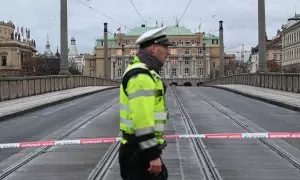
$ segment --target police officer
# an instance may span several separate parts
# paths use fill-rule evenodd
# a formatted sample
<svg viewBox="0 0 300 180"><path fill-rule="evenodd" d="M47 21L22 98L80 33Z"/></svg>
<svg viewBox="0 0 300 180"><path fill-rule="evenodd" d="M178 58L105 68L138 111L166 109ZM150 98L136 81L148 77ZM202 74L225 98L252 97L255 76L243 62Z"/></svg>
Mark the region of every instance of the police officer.
<svg viewBox="0 0 300 180"><path fill-rule="evenodd" d="M146 32L139 37L136 41L136 45L139 45L139 52L128 66L123 75L122 82L120 89L120 128L123 133L119 155L119 160L121 176L124 180L166 180L168 176L167 170L161 158L162 151L166 145L166 141L163 139L164 131L167 122L168 114L164 96L166 89L159 74L165 60L169 54L168 46L172 45L166 35L166 27L161 27Z"/></svg>

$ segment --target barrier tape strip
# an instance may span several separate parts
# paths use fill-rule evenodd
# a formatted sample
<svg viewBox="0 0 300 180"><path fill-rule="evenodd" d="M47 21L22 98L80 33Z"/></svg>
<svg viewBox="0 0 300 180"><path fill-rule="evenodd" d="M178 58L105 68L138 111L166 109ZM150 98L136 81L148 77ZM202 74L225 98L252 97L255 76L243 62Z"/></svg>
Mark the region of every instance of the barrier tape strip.
<svg viewBox="0 0 300 180"><path fill-rule="evenodd" d="M190 138L213 139L256 139L260 138L277 139L284 139L289 138L296 139L300 139L300 132L269 132L265 133L227 133L205 134L193 134L181 135L177 134L173 135L168 135L164 136L166 140L167 139L181 139ZM72 140L44 141L28 142L10 143L0 144L0 149L17 148L28 148L33 147L52 146L75 145L96 144L113 143L121 140L121 137L111 137L106 138L102 138L84 139Z"/></svg>

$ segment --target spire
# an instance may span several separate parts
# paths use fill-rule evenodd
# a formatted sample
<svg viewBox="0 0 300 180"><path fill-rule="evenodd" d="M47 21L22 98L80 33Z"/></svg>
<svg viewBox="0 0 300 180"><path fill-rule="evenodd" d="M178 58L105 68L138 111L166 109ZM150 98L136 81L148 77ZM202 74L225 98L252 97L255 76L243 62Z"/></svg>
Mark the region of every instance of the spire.
<svg viewBox="0 0 300 180"><path fill-rule="evenodd" d="M199 34L201 32L201 28L202 22L201 21L202 19L200 17L199 30Z"/></svg>
<svg viewBox="0 0 300 180"><path fill-rule="evenodd" d="M46 47L46 51L50 51L50 46L49 39L49 35L47 33L47 40Z"/></svg>
<svg viewBox="0 0 300 180"><path fill-rule="evenodd" d="M47 33L47 42L45 48L45 54L48 58L49 57L53 56L53 52L52 54L51 50L50 46L51 48L49 40L49 36Z"/></svg>

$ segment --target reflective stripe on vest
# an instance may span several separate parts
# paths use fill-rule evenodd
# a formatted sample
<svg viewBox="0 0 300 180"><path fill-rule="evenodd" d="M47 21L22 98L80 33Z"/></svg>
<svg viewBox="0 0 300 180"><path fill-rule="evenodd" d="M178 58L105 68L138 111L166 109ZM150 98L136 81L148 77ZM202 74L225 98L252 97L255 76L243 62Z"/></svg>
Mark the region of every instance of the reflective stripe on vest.
<svg viewBox="0 0 300 180"><path fill-rule="evenodd" d="M166 120L167 118L167 113L165 112L155 112L155 120Z"/></svg>
<svg viewBox="0 0 300 180"><path fill-rule="evenodd" d="M122 123L126 125L130 128L134 127L133 126L132 121L127 119L121 118L120 119L120 123Z"/></svg>
<svg viewBox="0 0 300 180"><path fill-rule="evenodd" d="M135 135L138 136L142 136L148 134L150 134L154 132L154 128L152 127L145 127L147 128L140 129L136 129L135 131Z"/></svg>
<svg viewBox="0 0 300 180"><path fill-rule="evenodd" d="M157 139L155 138L153 138L145 141L143 141L139 143L142 150L143 149L147 149L157 145L158 143Z"/></svg>
<svg viewBox="0 0 300 180"><path fill-rule="evenodd" d="M128 106L124 104L120 104L120 110L122 110L127 112L131 111L130 110L129 106Z"/></svg>
<svg viewBox="0 0 300 180"><path fill-rule="evenodd" d="M135 92L128 95L128 99L130 100L138 97L145 96L154 96L154 94L155 94L153 90L139 90Z"/></svg>
<svg viewBox="0 0 300 180"><path fill-rule="evenodd" d="M165 124L155 124L154 129L154 131L163 132L165 129Z"/></svg>

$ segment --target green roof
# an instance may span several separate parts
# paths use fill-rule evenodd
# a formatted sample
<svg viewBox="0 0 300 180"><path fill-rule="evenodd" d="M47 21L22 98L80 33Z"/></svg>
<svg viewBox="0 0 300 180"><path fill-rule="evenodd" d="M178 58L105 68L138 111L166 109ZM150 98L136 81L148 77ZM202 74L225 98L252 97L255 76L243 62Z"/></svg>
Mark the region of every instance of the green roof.
<svg viewBox="0 0 300 180"><path fill-rule="evenodd" d="M205 42L207 46L212 46L213 45L212 41L214 40L218 40L219 42L219 37L215 35L207 33L206 33L204 38L204 42Z"/></svg>
<svg viewBox="0 0 300 180"><path fill-rule="evenodd" d="M194 35L194 33L190 30L186 28L181 26L177 27L176 26L174 27L167 27L167 34L168 36L177 35ZM125 36L139 36L143 34L145 32L152 29L154 29L157 27L138 27L131 29L127 34L126 32Z"/></svg>
<svg viewBox="0 0 300 180"><path fill-rule="evenodd" d="M168 36L189 35L195 35L192 31L185 27L181 26L178 27L174 26L172 27L167 27L167 34ZM130 36L137 37L141 35L145 32L152 29L155 29L155 27L138 27L131 29L129 32L125 33L125 36ZM219 40L219 37L215 35L208 33L206 33L204 39L207 45L211 45L212 43L211 39L212 40ZM113 34L108 34L108 47L111 48L116 47L116 39ZM95 43L95 48L99 47L103 47L103 44L104 38L100 37L102 38L98 38Z"/></svg>
<svg viewBox="0 0 300 180"><path fill-rule="evenodd" d="M109 34L108 37L108 48L113 47L117 46L116 45L116 38L115 40L114 35ZM95 47L103 47L102 43L104 40L104 38L98 38L95 43Z"/></svg>
<svg viewBox="0 0 300 180"><path fill-rule="evenodd" d="M218 36L208 33L206 33L204 39L207 40L213 40L213 39L217 40L220 38Z"/></svg>

